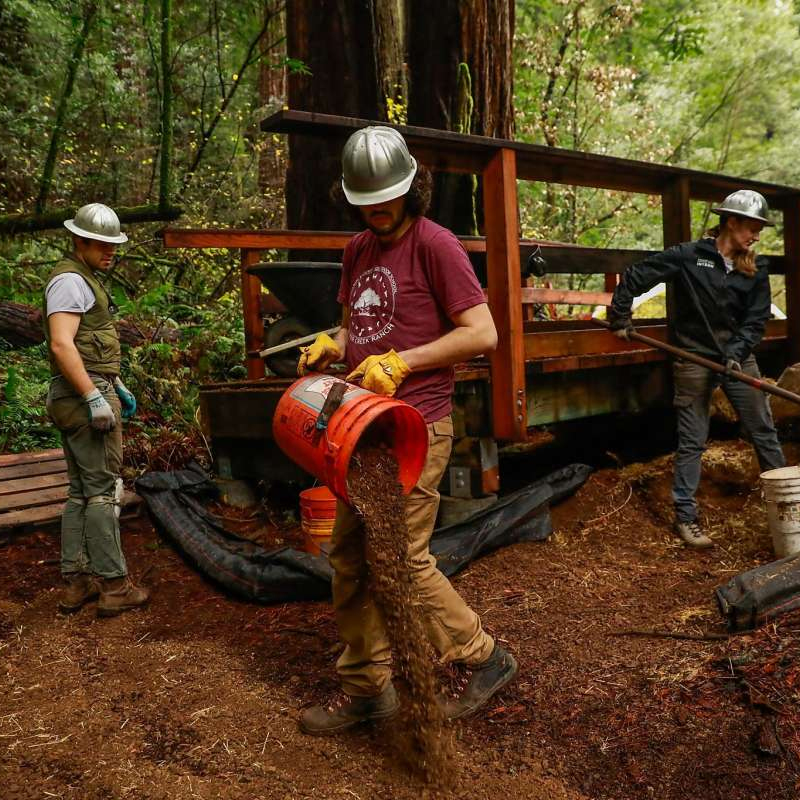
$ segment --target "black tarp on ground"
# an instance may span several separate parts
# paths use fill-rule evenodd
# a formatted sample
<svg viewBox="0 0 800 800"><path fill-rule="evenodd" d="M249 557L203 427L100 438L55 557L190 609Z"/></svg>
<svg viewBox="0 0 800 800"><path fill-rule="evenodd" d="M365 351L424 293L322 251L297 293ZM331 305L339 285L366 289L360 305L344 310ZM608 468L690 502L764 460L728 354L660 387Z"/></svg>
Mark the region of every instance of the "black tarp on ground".
<svg viewBox="0 0 800 800"><path fill-rule="evenodd" d="M226 530L217 518L206 509L203 502L215 496L218 489L199 465L194 464L185 470L147 473L136 481L136 489L143 497L157 525L177 546L200 572L237 596L264 603L326 599L330 594L331 568L326 557L312 555L286 547L269 550ZM449 577L479 556L514 542L545 540L552 531L549 507L578 489L592 472L591 467L576 463L562 469L500 500L493 506L467 520L435 531L431 541L431 552L436 556L440 569Z"/></svg>
<svg viewBox="0 0 800 800"><path fill-rule="evenodd" d="M796 554L758 567L736 576L715 591L715 595L721 614L725 618L730 632L751 630L783 614L800 607L800 555Z"/></svg>

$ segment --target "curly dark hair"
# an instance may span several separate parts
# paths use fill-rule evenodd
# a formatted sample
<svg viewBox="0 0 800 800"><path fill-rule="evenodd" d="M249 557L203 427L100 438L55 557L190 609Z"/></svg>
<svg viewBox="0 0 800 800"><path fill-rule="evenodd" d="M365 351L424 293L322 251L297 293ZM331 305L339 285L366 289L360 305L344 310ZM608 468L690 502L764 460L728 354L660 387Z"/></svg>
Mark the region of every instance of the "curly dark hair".
<svg viewBox="0 0 800 800"><path fill-rule="evenodd" d="M431 203L433 184L432 174L425 165L419 164L414 178L408 191L405 196L406 200L406 209L409 215L416 217L425 215L429 210ZM341 178L337 178L332 185L329 192L330 199L337 205L346 208L355 222L363 226L363 219L359 210L360 206L354 206L347 201L341 183Z"/></svg>

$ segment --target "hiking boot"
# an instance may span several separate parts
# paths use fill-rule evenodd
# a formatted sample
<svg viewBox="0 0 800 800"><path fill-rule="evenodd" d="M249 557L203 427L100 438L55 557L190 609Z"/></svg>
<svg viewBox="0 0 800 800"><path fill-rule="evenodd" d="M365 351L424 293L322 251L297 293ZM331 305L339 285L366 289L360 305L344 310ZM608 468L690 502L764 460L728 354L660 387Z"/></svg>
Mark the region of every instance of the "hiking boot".
<svg viewBox="0 0 800 800"><path fill-rule="evenodd" d="M514 678L518 671L518 665L514 657L496 643L492 654L484 663L470 667L472 673L464 690L458 698L443 698L439 701L447 719L458 719L472 715L488 702L491 697Z"/></svg>
<svg viewBox="0 0 800 800"><path fill-rule="evenodd" d="M58 608L63 613L68 614L77 612L88 602L96 598L100 591L100 583L96 576L85 573L70 573L64 575L64 586L58 602Z"/></svg>
<svg viewBox="0 0 800 800"><path fill-rule="evenodd" d="M398 708L398 698L393 685L389 684L379 695L370 697L345 696L339 703L328 706L315 706L305 709L300 716L299 725L302 732L312 735L325 735L334 734L364 722L385 719L394 715Z"/></svg>
<svg viewBox="0 0 800 800"><path fill-rule="evenodd" d="M675 533L688 545L697 548L708 548L713 546L713 541L704 533L699 525L696 521L684 522L675 520L674 529Z"/></svg>
<svg viewBox="0 0 800 800"><path fill-rule="evenodd" d="M108 579L102 579L102 583L97 608L97 614L101 617L108 617L117 615L125 611L141 607L147 604L149 597L149 593L146 589L135 586L128 576L123 576L118 578Z"/></svg>

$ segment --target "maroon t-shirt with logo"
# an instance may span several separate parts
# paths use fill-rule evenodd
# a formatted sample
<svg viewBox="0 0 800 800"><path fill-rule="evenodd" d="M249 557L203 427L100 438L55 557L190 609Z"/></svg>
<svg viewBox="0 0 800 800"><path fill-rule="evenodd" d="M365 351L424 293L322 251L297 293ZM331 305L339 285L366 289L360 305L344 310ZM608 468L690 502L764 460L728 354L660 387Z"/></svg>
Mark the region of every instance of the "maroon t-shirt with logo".
<svg viewBox="0 0 800 800"><path fill-rule="evenodd" d="M369 229L357 235L345 247L338 302L348 305L350 313L349 336L346 352L346 364L352 370L368 356L382 354L392 349L398 352L435 341L454 328L450 316L485 302L485 297L463 246L450 231L424 217L418 217L398 241L385 246ZM411 373L399 387L395 396L416 407L428 423L436 421L450 413L454 380L452 367Z"/></svg>

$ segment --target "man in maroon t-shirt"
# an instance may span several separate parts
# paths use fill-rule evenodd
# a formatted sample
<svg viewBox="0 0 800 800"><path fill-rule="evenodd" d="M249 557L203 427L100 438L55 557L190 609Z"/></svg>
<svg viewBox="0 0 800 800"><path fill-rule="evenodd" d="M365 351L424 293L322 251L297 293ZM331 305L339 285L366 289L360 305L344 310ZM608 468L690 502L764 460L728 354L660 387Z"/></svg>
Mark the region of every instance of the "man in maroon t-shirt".
<svg viewBox="0 0 800 800"><path fill-rule="evenodd" d="M347 202L358 208L368 229L352 238L344 251L342 278L338 298L343 307L343 325L333 338L322 335L302 353L297 372L320 370L343 360L351 371L347 380L360 380L361 386L379 394L396 396L419 409L428 424L429 450L423 473L406 500L410 563L429 639L442 662L461 662L473 672L461 697L445 702L445 714L454 719L474 713L517 674L517 662L483 630L479 617L469 608L438 569L428 548L439 504L437 488L448 463L453 437L452 419L453 365L493 350L497 341L495 326L466 252L452 233L424 217L430 201L431 174L410 155L403 137L395 129L375 126L356 131L344 146L342 189ZM346 646L336 665L347 699L335 706L306 708L300 719L301 730L313 734L333 733L364 721L389 717L397 710L397 697L391 681L391 652L383 621L369 590L361 519L346 505L339 502L332 539L333 599L340 634Z"/></svg>

